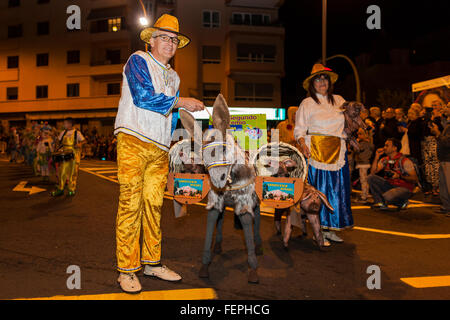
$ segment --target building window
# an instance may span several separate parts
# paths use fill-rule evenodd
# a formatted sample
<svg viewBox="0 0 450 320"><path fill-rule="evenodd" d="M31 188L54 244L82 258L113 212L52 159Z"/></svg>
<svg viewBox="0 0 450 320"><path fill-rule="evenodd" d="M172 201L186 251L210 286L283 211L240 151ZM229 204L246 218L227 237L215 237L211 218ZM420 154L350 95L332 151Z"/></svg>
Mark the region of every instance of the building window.
<svg viewBox="0 0 450 320"><path fill-rule="evenodd" d="M253 102L266 101L273 101L273 90L274 92L273 84L267 83L235 83L235 101L249 101Z"/></svg>
<svg viewBox="0 0 450 320"><path fill-rule="evenodd" d="M36 64L38 67L41 66L48 66L49 62L49 55L48 53L45 53L41 54L37 54L36 57Z"/></svg>
<svg viewBox="0 0 450 320"><path fill-rule="evenodd" d="M247 13L237 12L233 12L232 14L232 18L231 22L232 24L243 25L264 26L270 25L270 15L266 14L257 14Z"/></svg>
<svg viewBox="0 0 450 320"><path fill-rule="evenodd" d="M203 27L213 28L217 28L220 27L220 13L219 11L209 10L204 10L203 13Z"/></svg>
<svg viewBox="0 0 450 320"><path fill-rule="evenodd" d="M37 25L37 35L48 35L49 33L49 22L47 21L45 22L38 22Z"/></svg>
<svg viewBox="0 0 450 320"><path fill-rule="evenodd" d="M221 47L219 46L203 46L202 51L202 60L203 64L220 64L221 58Z"/></svg>
<svg viewBox="0 0 450 320"><path fill-rule="evenodd" d="M108 19L108 32L116 32L120 30L121 30L121 19L120 17L118 18Z"/></svg>
<svg viewBox="0 0 450 320"><path fill-rule="evenodd" d="M80 63L80 51L78 50L67 51L67 64L76 64Z"/></svg>
<svg viewBox="0 0 450 320"><path fill-rule="evenodd" d="M8 27L8 38L15 38L22 37L23 32L22 28L22 24L17 25L9 26Z"/></svg>
<svg viewBox="0 0 450 320"><path fill-rule="evenodd" d="M79 97L80 86L79 83L74 83L70 84L67 84L67 97Z"/></svg>
<svg viewBox="0 0 450 320"><path fill-rule="evenodd" d="M221 84L219 83L204 83L203 86L203 99L206 104L213 104L218 94L220 93L221 89Z"/></svg>
<svg viewBox="0 0 450 320"><path fill-rule="evenodd" d="M121 84L119 83L108 83L107 86L107 95L120 95L121 91Z"/></svg>
<svg viewBox="0 0 450 320"><path fill-rule="evenodd" d="M247 44L237 43L237 61L242 62L258 62L262 63L271 62L275 62L276 46L271 45L255 44Z"/></svg>
<svg viewBox="0 0 450 320"><path fill-rule="evenodd" d="M9 69L13 69L18 68L19 64L19 56L8 56L7 59L7 68Z"/></svg>
<svg viewBox="0 0 450 320"><path fill-rule="evenodd" d="M42 86L36 86L36 97L37 99L48 98L48 86L46 85Z"/></svg>
<svg viewBox="0 0 450 320"><path fill-rule="evenodd" d="M18 87L8 87L7 90L7 100L18 100Z"/></svg>
<svg viewBox="0 0 450 320"><path fill-rule="evenodd" d="M20 5L20 0L9 0L8 3L8 8L17 7L21 6Z"/></svg>

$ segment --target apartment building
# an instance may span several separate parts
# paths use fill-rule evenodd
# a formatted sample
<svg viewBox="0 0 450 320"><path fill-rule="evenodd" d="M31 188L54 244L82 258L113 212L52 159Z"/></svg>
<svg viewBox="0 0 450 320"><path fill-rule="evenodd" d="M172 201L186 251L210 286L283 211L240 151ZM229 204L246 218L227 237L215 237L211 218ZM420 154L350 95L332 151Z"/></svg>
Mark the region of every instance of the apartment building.
<svg viewBox="0 0 450 320"><path fill-rule="evenodd" d="M186 48L178 52L175 58L175 68L182 78L181 95L196 97L203 100L207 105L211 105L218 92L224 95L231 107L281 107L280 83L284 73L284 29L278 23L278 9L282 2L278 0L191 0L189 1L177 1L175 13L180 19L181 27L185 33L191 37L192 43Z"/></svg>
<svg viewBox="0 0 450 320"><path fill-rule="evenodd" d="M68 1L64 0L0 0L0 118L4 126L23 125L30 120L46 120L55 125L60 125L64 117L70 116L76 119L83 129L96 127L100 132L111 132L119 101L123 66L130 54L137 50L144 50L144 44L139 39L139 33L142 28L139 20L146 11L150 25L163 13L173 13L179 18L182 31L192 39L192 43L185 49L178 51L172 63L181 78L180 95L200 98L210 105L218 92L222 92L232 107L279 107L281 102L280 91L280 80L283 75L283 49L284 29L277 24L277 14L280 1L258 0L91 0ZM68 18L67 7L74 4L81 8L81 30L70 30L65 26Z"/></svg>

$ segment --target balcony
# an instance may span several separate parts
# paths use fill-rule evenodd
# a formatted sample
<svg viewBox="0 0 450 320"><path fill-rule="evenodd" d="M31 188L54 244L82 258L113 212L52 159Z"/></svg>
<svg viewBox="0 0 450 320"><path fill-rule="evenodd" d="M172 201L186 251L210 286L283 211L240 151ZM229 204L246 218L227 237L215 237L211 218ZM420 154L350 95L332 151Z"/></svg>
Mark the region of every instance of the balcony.
<svg viewBox="0 0 450 320"><path fill-rule="evenodd" d="M0 82L9 81L18 81L19 79L19 69L17 68L13 69L10 69L0 70Z"/></svg>

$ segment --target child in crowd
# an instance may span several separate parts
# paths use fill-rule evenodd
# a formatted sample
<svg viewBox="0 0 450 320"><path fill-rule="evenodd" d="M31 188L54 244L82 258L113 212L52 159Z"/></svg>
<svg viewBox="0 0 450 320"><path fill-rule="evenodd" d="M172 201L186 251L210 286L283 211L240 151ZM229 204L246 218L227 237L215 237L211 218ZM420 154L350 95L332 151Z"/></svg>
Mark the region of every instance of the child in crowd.
<svg viewBox="0 0 450 320"><path fill-rule="evenodd" d="M364 203L367 202L369 194L369 186L367 181L367 177L368 171L371 166L370 160L372 156L374 150L374 146L368 133L363 129L359 127L357 140L360 147L359 151L354 150L354 158L356 165L356 169L359 169L360 183L362 192L359 201Z"/></svg>

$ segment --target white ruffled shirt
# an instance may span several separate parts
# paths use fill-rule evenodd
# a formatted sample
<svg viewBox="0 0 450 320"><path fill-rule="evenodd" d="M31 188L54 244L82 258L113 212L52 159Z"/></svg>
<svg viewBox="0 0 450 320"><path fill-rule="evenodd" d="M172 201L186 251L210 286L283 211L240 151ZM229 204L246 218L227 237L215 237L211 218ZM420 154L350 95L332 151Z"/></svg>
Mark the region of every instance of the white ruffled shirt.
<svg viewBox="0 0 450 320"><path fill-rule="evenodd" d="M318 169L334 171L341 169L345 164L345 160L346 144L345 139L347 136L344 131L345 119L343 113L340 108L345 101L345 99L339 95L333 95L335 101L334 105L330 104L325 96L317 94L320 104L317 104L310 96L302 101L297 112L296 111L294 134L296 141L301 137L305 138L305 142L309 149L311 147L310 143L311 139L309 133L333 136L342 138L341 141L341 148L338 161L334 164L327 164L315 161L314 159L310 159L310 165Z"/></svg>

